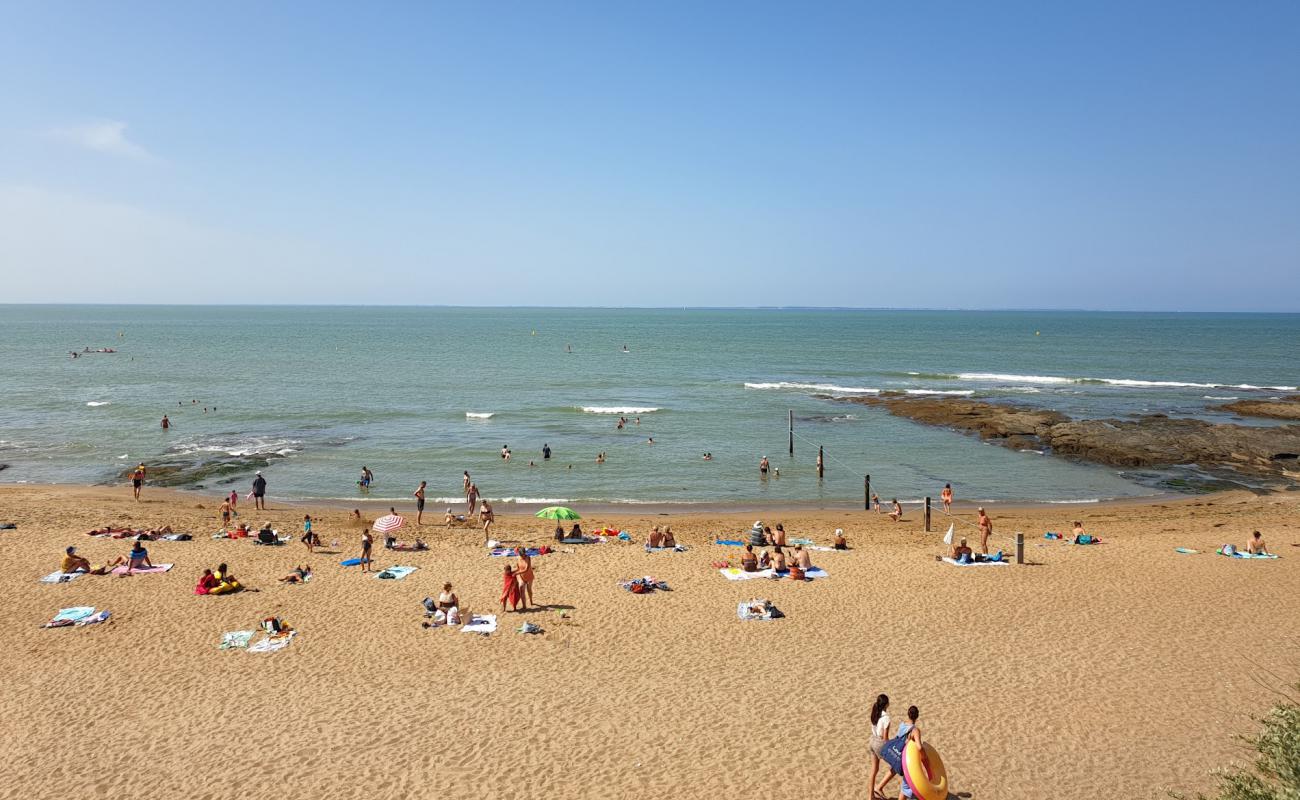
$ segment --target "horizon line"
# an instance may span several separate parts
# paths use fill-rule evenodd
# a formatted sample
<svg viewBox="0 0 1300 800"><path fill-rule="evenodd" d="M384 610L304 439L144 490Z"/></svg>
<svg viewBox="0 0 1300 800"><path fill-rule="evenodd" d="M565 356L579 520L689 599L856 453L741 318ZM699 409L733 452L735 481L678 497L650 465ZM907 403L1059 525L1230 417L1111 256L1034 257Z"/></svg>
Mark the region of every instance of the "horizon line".
<svg viewBox="0 0 1300 800"><path fill-rule="evenodd" d="M67 302L28 301L0 303L0 307L49 307L53 306L155 308L172 307L213 308L333 308L460 309L471 310L516 309L557 310L571 309L629 311L646 310L703 311L844 311L867 312L1025 312L1147 314L1252 314L1291 315L1300 314L1300 309L1287 311L1178 309L1117 309L1070 307L1034 307L848 306L762 305L740 306L712 305L689 306L648 305L644 306L511 304L483 305L396 303L294 303L277 302L227 303L194 303Z"/></svg>

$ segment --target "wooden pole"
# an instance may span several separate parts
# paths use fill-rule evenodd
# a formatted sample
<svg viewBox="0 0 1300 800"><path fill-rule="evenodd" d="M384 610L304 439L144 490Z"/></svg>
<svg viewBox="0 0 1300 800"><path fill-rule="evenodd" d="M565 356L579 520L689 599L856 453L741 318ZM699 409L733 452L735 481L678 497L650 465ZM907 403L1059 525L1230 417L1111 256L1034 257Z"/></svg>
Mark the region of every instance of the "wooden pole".
<svg viewBox="0 0 1300 800"><path fill-rule="evenodd" d="M1017 532L1015 539L1015 555L1017 564L1024 564L1024 534L1021 532Z"/></svg>
<svg viewBox="0 0 1300 800"><path fill-rule="evenodd" d="M793 415L793 410L789 410L789 440L788 451L790 456L794 456L794 447L793 424L794 420Z"/></svg>
<svg viewBox="0 0 1300 800"><path fill-rule="evenodd" d="M869 474L864 476L864 511L870 511L870 478Z"/></svg>
<svg viewBox="0 0 1300 800"><path fill-rule="evenodd" d="M817 462L817 470L819 481L824 477L824 448L820 445L819 448Z"/></svg>
<svg viewBox="0 0 1300 800"><path fill-rule="evenodd" d="M925 497L924 514L924 528L925 532L930 532L931 528L931 497Z"/></svg>

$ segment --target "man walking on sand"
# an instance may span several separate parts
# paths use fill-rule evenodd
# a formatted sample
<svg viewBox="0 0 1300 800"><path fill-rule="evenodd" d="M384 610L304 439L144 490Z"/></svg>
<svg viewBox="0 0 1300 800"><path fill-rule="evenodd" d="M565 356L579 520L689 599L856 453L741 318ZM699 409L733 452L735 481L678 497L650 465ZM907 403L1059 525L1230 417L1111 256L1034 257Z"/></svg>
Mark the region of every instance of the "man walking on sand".
<svg viewBox="0 0 1300 800"><path fill-rule="evenodd" d="M265 499L266 481L261 472L257 470L255 478L252 484L252 492L255 504L255 509L261 510L265 510Z"/></svg>
<svg viewBox="0 0 1300 800"><path fill-rule="evenodd" d="M133 488L133 495L135 500L139 500L143 483L146 475L146 469L145 465L142 461L132 472L131 477Z"/></svg>

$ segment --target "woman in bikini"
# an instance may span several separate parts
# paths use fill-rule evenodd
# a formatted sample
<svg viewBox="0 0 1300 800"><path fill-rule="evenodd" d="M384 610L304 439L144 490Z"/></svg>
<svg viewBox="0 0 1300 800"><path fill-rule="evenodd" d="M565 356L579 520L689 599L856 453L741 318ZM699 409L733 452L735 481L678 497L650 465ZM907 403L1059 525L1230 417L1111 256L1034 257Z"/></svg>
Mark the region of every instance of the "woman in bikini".
<svg viewBox="0 0 1300 800"><path fill-rule="evenodd" d="M758 561L758 557L753 553L753 544L746 544L744 552L741 557L741 569L746 572L755 572L759 570Z"/></svg>
<svg viewBox="0 0 1300 800"><path fill-rule="evenodd" d="M525 610L531 604L535 605L533 597L532 587L534 579L534 572L531 560L523 546L516 547L517 562L515 570L515 575L519 583L519 597Z"/></svg>
<svg viewBox="0 0 1300 800"><path fill-rule="evenodd" d="M943 506L945 512L950 512L953 496L953 491L950 483L946 483L941 493L941 499Z"/></svg>

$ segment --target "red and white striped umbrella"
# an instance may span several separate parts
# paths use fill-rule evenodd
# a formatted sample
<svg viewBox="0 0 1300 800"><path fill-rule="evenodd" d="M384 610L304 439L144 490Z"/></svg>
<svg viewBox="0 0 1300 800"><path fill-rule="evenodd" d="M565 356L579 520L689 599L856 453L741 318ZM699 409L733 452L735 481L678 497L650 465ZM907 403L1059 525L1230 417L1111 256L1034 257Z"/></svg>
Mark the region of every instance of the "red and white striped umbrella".
<svg viewBox="0 0 1300 800"><path fill-rule="evenodd" d="M396 530L400 528L404 525L404 518L399 515L394 514L391 514L378 518L371 528L377 533L388 533Z"/></svg>

